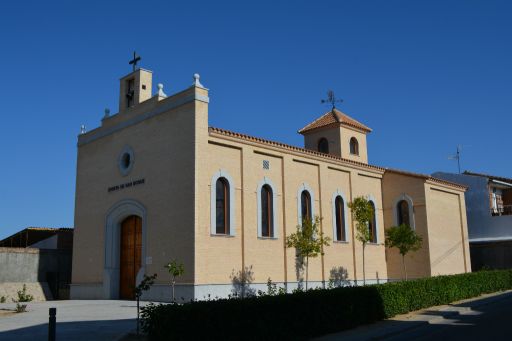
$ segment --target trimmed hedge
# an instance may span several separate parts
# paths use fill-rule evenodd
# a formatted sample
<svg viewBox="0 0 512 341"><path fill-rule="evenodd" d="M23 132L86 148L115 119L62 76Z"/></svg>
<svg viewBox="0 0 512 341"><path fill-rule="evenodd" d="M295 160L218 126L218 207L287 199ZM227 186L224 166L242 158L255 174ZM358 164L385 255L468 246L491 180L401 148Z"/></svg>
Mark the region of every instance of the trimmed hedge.
<svg viewBox="0 0 512 341"><path fill-rule="evenodd" d="M301 340L347 329L423 308L478 296L482 294L512 289L512 270L489 271L447 276L441 276L408 281L365 286L346 287L331 289L321 289L284 295L256 297L244 299L225 299L213 301L201 301L178 305L153 305L143 309L143 328L151 340L183 340L200 339L204 340L271 339L286 339Z"/></svg>

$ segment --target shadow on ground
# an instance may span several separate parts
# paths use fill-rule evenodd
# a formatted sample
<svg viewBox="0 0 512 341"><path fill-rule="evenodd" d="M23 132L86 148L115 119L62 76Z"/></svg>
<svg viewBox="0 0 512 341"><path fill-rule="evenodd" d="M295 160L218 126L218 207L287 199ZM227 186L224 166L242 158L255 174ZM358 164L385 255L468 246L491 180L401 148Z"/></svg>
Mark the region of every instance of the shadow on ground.
<svg viewBox="0 0 512 341"><path fill-rule="evenodd" d="M451 340L510 340L512 333L512 293L506 293L501 295L482 299L477 301L451 305L442 310L427 309L412 317L410 321L396 320L388 320L350 330L340 333L328 335L318 339L321 340Z"/></svg>
<svg viewBox="0 0 512 341"><path fill-rule="evenodd" d="M107 320L89 321L67 322L58 322L56 329L56 340L88 341L92 340L103 341L118 340L129 331L135 329L136 324L135 319L127 319L123 320ZM5 341L25 341L48 340L48 324L40 324L24 328L0 332L0 340Z"/></svg>

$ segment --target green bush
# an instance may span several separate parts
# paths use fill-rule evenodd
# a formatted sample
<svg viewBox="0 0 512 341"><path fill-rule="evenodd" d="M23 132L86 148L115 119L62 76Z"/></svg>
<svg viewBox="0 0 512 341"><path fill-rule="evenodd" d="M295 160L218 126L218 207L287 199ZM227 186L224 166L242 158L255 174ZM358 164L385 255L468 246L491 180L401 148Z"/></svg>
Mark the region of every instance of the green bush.
<svg viewBox="0 0 512 341"><path fill-rule="evenodd" d="M33 296L27 293L27 291L26 284L23 284L23 286L21 290L17 291L18 299L16 300L13 299L14 302L29 302L33 300Z"/></svg>
<svg viewBox="0 0 512 341"><path fill-rule="evenodd" d="M25 284L24 283L22 289L17 291L18 298L16 299L13 298L12 301L16 303L16 312L18 313L25 312L27 307L27 304L20 304L20 302L22 303L29 302L33 300L33 296L27 293L27 289Z"/></svg>
<svg viewBox="0 0 512 341"><path fill-rule="evenodd" d="M172 340L209 339L224 340L247 339L286 339L301 340L351 328L419 309L473 297L486 293L512 289L512 269L502 271L485 271L460 275L442 276L409 281L357 287L346 287L331 289L322 289L283 295L256 297L244 299L227 299L193 302L182 305L150 305L143 309L143 328L148 334L151 340Z"/></svg>
<svg viewBox="0 0 512 341"><path fill-rule="evenodd" d="M446 276L440 276L409 281L402 282L388 283L384 285L375 286L379 292L383 302L385 302L384 307L385 316L389 317L432 306L446 304L459 300L465 299L478 296L482 294L505 290L512 289L512 270L503 270L501 271L484 271L465 274Z"/></svg>

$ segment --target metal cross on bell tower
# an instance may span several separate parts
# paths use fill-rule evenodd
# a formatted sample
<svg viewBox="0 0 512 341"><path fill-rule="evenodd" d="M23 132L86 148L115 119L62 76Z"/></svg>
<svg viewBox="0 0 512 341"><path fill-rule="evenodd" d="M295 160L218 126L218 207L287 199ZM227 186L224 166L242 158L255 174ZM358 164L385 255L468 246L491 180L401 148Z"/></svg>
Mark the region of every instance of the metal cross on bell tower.
<svg viewBox="0 0 512 341"><path fill-rule="evenodd" d="M336 107L336 103L341 103L344 101L341 99L339 99L335 97L334 91L330 90L327 93L327 99L320 100L322 104L327 103L331 104L332 105L332 109L333 111Z"/></svg>
<svg viewBox="0 0 512 341"><path fill-rule="evenodd" d="M133 66L133 71L137 70L136 69L136 67L137 63L141 60L141 57L136 54L136 51L134 51L133 54L133 58L130 62L129 60L129 64Z"/></svg>

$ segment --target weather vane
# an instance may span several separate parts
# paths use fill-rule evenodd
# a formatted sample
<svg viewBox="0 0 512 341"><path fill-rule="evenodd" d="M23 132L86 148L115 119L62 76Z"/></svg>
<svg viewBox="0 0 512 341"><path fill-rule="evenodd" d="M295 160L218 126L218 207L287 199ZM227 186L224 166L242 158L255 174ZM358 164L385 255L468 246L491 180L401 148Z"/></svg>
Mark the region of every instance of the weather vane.
<svg viewBox="0 0 512 341"><path fill-rule="evenodd" d="M322 104L327 103L331 104L332 105L332 109L333 111L336 107L336 103L341 103L344 101L341 99L339 99L335 97L334 91L330 90L327 93L327 99L320 100Z"/></svg>
<svg viewBox="0 0 512 341"><path fill-rule="evenodd" d="M136 54L136 51L134 51L133 54L133 58L130 62L129 60L129 64L133 66L133 71L137 70L136 69L137 61L138 63L141 59L141 57Z"/></svg>

